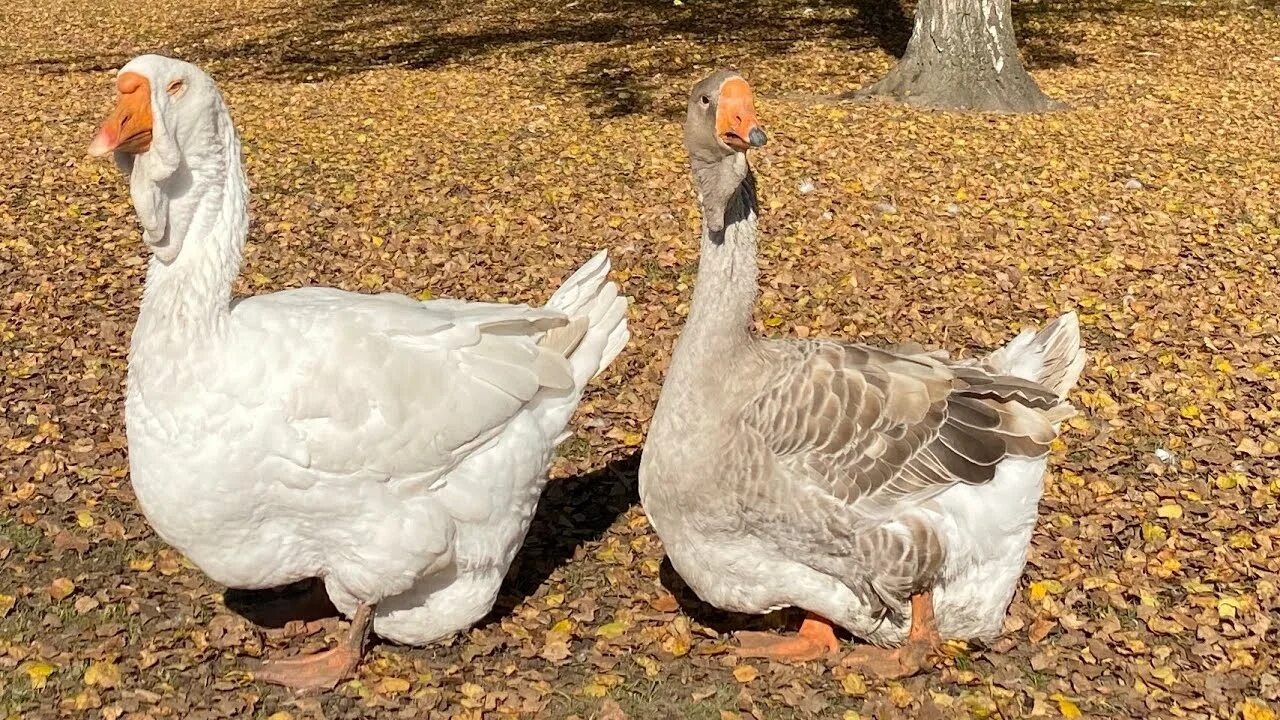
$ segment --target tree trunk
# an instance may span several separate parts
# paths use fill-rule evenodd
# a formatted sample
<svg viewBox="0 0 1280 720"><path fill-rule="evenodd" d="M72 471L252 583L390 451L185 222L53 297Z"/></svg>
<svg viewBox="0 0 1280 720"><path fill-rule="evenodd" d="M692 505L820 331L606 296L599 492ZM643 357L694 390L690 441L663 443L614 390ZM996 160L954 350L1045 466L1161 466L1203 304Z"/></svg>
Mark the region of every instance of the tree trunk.
<svg viewBox="0 0 1280 720"><path fill-rule="evenodd" d="M913 104L939 108L1005 112L1043 111L1065 107L1044 94L1024 67L1018 54L1011 15L1010 0L920 0L916 10L913 32L903 56L884 78L855 94L859 96L888 96Z"/></svg>

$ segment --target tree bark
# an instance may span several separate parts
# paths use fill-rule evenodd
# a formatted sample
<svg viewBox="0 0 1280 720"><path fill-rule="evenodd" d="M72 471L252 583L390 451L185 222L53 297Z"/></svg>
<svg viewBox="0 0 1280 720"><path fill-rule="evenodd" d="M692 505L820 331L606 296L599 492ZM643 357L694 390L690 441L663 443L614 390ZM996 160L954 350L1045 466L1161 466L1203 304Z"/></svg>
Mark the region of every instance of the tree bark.
<svg viewBox="0 0 1280 720"><path fill-rule="evenodd" d="M1029 112L1059 109L1065 106L1045 95L1024 67L1018 54L1011 15L1010 0L920 0L916 10L914 28L904 55L883 79L856 93L859 97L884 96L927 107L1003 112Z"/></svg>

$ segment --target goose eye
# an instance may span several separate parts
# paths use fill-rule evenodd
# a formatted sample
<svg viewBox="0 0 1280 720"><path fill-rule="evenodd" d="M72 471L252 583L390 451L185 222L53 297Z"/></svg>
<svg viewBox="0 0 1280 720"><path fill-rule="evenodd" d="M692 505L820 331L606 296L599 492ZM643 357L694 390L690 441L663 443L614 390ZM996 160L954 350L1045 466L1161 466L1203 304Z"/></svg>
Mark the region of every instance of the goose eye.
<svg viewBox="0 0 1280 720"><path fill-rule="evenodd" d="M700 98L700 104L704 107L708 107L710 104L710 98L706 95L702 95Z"/></svg>
<svg viewBox="0 0 1280 720"><path fill-rule="evenodd" d="M185 81L182 79L175 79L167 85L166 92L172 97L176 97L185 89Z"/></svg>

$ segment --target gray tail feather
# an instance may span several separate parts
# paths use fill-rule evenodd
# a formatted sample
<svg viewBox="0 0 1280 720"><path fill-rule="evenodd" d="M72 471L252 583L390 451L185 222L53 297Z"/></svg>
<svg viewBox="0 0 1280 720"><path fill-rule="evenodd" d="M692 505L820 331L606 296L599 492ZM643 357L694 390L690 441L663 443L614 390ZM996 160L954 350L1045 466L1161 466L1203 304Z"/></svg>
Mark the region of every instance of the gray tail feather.
<svg viewBox="0 0 1280 720"><path fill-rule="evenodd" d="M986 364L1001 372L1039 383L1064 398L1075 385L1084 367L1087 356L1082 346L1077 315L1069 311L1039 331L1025 330L1003 347L986 358Z"/></svg>

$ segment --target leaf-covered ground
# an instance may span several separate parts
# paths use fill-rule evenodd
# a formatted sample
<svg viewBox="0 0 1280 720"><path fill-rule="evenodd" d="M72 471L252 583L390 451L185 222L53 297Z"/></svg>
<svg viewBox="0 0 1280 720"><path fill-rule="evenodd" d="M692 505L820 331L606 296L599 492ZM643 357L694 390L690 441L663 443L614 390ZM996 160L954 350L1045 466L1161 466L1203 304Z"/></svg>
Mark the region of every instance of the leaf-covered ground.
<svg viewBox="0 0 1280 720"><path fill-rule="evenodd" d="M44 0L0 6L0 418L0 717L184 718L537 717L623 718L1172 717L1273 720L1280 709L1280 510L1280 259L1280 143L1275 102L1280 80L1280 28L1274 4L1058 2L1014 4L1025 58L1043 87L1074 109L1036 117L961 116L821 100L879 77L905 43L910 20L884 1L516 0ZM247 681L237 658L320 646L344 625L331 618L264 630L242 618L265 598L224 593L154 537L136 509L127 476L121 397L145 260L124 182L112 165L85 157L86 142L112 100L112 70L135 54L153 49L200 62L220 80L241 130L254 197L252 234L239 294L322 283L357 290L536 302L597 248L609 248L632 307L633 341L584 403L522 555L492 619L446 646L418 649L376 645L359 677L327 695L303 699ZM907 338L967 353L996 346L1022 326L1077 308L1092 357L1074 399L1083 410L1056 447L1026 576L996 647L957 647L941 672L881 685L822 664L792 667L734 661L727 632L742 624L696 605L662 564L662 549L636 505L635 462L696 272L696 214L677 127L688 86L715 66L737 64L755 85L770 144L756 156L763 208L761 332L885 342Z"/></svg>

